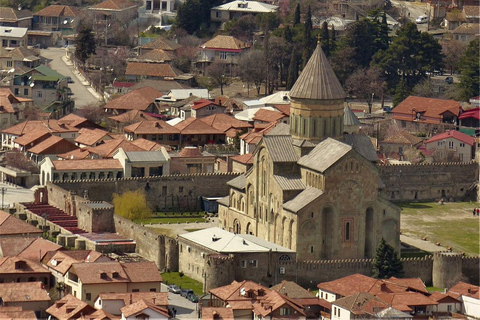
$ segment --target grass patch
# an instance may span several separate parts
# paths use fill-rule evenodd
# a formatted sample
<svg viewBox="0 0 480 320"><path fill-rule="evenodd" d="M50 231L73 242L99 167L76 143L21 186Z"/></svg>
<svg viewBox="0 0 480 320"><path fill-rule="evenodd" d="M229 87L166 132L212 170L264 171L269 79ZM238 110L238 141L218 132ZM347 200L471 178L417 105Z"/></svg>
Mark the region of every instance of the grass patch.
<svg viewBox="0 0 480 320"><path fill-rule="evenodd" d="M419 252L402 252L401 254L401 258L422 258L426 256L431 255L431 253L421 250L417 251Z"/></svg>
<svg viewBox="0 0 480 320"><path fill-rule="evenodd" d="M203 286L201 282L197 281L186 276L181 277L179 276L179 272L170 272L166 273L161 274L163 281L164 284L169 285L175 284L181 288L182 289L192 289L197 296L200 297L203 293Z"/></svg>
<svg viewBox="0 0 480 320"><path fill-rule="evenodd" d="M442 246L446 247L451 246L455 252L464 252L470 255L478 255L480 250L480 245L478 240L480 236L479 227L480 220L478 216L473 216L472 211L475 204L467 202L456 202L454 203L446 203L443 205L436 203L403 203L399 204L403 210L401 213L401 221L402 231L405 235L420 238L426 236L431 243L440 242Z"/></svg>
<svg viewBox="0 0 480 320"><path fill-rule="evenodd" d="M185 231L190 232L194 232L199 230L203 230L201 229L184 229Z"/></svg>
<svg viewBox="0 0 480 320"><path fill-rule="evenodd" d="M160 217L152 217L154 218L136 219L133 221L138 224L144 223L142 224L169 224L188 223L196 223L205 222L205 219L202 217L166 217L168 218Z"/></svg>
<svg viewBox="0 0 480 320"><path fill-rule="evenodd" d="M433 287L427 287L427 291L430 293L435 292L443 292L444 290L444 288L439 288L435 287L431 286Z"/></svg>

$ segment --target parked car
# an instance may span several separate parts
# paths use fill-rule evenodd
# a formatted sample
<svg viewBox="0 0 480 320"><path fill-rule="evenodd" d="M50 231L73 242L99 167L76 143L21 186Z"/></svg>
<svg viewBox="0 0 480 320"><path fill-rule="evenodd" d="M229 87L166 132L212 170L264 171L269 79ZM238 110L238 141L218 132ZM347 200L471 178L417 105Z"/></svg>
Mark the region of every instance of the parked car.
<svg viewBox="0 0 480 320"><path fill-rule="evenodd" d="M191 293L192 294L188 294L187 297L188 300L194 303L198 303L198 298L195 294Z"/></svg>
<svg viewBox="0 0 480 320"><path fill-rule="evenodd" d="M183 291L176 285L170 285L169 287L169 291L176 294L179 294Z"/></svg>
<svg viewBox="0 0 480 320"><path fill-rule="evenodd" d="M70 83L74 83L73 79L71 77L67 77L67 82Z"/></svg>
<svg viewBox="0 0 480 320"><path fill-rule="evenodd" d="M428 22L428 17L426 15L422 15L422 16L417 17L415 21L416 21L417 24L423 24Z"/></svg>
<svg viewBox="0 0 480 320"><path fill-rule="evenodd" d="M454 80L453 82L453 77L449 77L451 76L445 78L445 83L449 84L453 84Z"/></svg>
<svg viewBox="0 0 480 320"><path fill-rule="evenodd" d="M186 297L190 294L194 294L193 290L191 289L183 289L180 294L182 297Z"/></svg>

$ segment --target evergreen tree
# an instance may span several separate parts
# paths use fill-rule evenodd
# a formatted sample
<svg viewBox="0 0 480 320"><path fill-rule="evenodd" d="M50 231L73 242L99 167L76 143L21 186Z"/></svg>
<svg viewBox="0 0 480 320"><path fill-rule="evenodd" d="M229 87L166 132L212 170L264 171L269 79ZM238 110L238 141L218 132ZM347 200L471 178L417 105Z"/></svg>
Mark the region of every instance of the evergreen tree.
<svg viewBox="0 0 480 320"><path fill-rule="evenodd" d="M289 90L292 88L298 77L298 59L294 49L293 51L292 49L291 57L289 65L287 82L286 89Z"/></svg>
<svg viewBox="0 0 480 320"><path fill-rule="evenodd" d="M397 253L393 247L386 243L383 237L377 249L374 261L373 273L373 277L379 279L387 279L393 276L395 277L399 277L403 276L403 266L401 261L399 258Z"/></svg>
<svg viewBox="0 0 480 320"><path fill-rule="evenodd" d="M87 59L93 54L95 54L96 48L95 36L94 36L92 28L84 24L80 24L76 39L75 56L77 60L81 62L83 68L84 67Z"/></svg>
<svg viewBox="0 0 480 320"><path fill-rule="evenodd" d="M286 42L290 44L291 42L292 44L293 36L292 31L288 25L287 25L284 30L284 34L283 35Z"/></svg>
<svg viewBox="0 0 480 320"><path fill-rule="evenodd" d="M326 21L322 23L321 41L321 45L324 52L327 57L330 56L330 40L328 26L328 25Z"/></svg>
<svg viewBox="0 0 480 320"><path fill-rule="evenodd" d="M467 101L471 98L479 95L480 93L479 89L480 65L480 54L479 52L480 42L478 38L469 43L468 47L464 54L460 60L460 68L461 72L460 81L460 98L465 101Z"/></svg>
<svg viewBox="0 0 480 320"><path fill-rule="evenodd" d="M410 91L404 79L401 79L395 89L395 93L393 99L393 105L394 107L401 103L404 100L410 95Z"/></svg>
<svg viewBox="0 0 480 320"><path fill-rule="evenodd" d="M330 51L331 53L335 51L336 49L336 34L334 25L332 24L331 36L330 47Z"/></svg>
<svg viewBox="0 0 480 320"><path fill-rule="evenodd" d="M293 22L293 26L297 26L295 25L300 24L301 13L300 10L300 3L298 3L295 9Z"/></svg>
<svg viewBox="0 0 480 320"><path fill-rule="evenodd" d="M311 8L309 5L306 19L304 25L304 36L303 43L304 47L303 52L303 65L302 69L304 68L307 63L309 59L313 52L312 45L312 32L313 28L312 21Z"/></svg>

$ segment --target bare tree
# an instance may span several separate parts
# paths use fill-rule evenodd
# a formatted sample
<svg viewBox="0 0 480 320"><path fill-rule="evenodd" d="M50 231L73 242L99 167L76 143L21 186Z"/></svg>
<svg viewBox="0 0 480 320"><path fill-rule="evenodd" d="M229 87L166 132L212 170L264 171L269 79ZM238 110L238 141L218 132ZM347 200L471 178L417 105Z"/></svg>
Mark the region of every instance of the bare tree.
<svg viewBox="0 0 480 320"><path fill-rule="evenodd" d="M371 113L371 109L374 96L381 97L383 100L384 91L386 87L386 83L382 76L382 71L377 68L371 68L367 69L358 69L347 79L346 84L347 89L349 93L354 95L364 101L368 102L369 106L369 113Z"/></svg>
<svg viewBox="0 0 480 320"><path fill-rule="evenodd" d="M99 124L100 124L104 121L105 117L105 113L103 107L104 106L90 105L78 110L78 114L94 123Z"/></svg>
<svg viewBox="0 0 480 320"><path fill-rule="evenodd" d="M262 83L266 80L265 63L266 65L265 57L264 53L260 50L253 49L243 54L239 61L239 65L240 75L243 81L247 82L249 84L254 84L257 90L257 94L260 94L260 90Z"/></svg>
<svg viewBox="0 0 480 320"><path fill-rule="evenodd" d="M5 156L6 164L9 166L23 170L29 171L33 173L39 173L39 168L36 163L26 157L25 154L19 151L10 151L12 152L7 152Z"/></svg>
<svg viewBox="0 0 480 320"><path fill-rule="evenodd" d="M229 79L226 74L226 65L222 63L218 62L213 62L211 65L206 68L206 73L209 77L212 84L213 85L217 87L220 87L221 95L223 95L223 87L228 84Z"/></svg>
<svg viewBox="0 0 480 320"><path fill-rule="evenodd" d="M450 41L445 41L441 43L442 47L442 52L445 56L444 60L446 68L449 70L450 74L454 73L458 67L459 59L464 53L467 47L461 42L457 40L448 40Z"/></svg>

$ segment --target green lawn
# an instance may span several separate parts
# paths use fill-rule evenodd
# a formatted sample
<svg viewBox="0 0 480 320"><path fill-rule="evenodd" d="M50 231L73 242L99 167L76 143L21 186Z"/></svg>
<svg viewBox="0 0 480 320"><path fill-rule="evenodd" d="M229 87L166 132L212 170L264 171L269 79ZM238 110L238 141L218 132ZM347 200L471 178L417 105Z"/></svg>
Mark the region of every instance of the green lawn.
<svg viewBox="0 0 480 320"><path fill-rule="evenodd" d="M143 223L144 224L169 224L186 223L205 222L204 215L203 213L193 212L195 213L178 213L170 212L160 213L158 212L153 214L149 218L139 219L135 219L134 222L139 224Z"/></svg>
<svg viewBox="0 0 480 320"><path fill-rule="evenodd" d="M178 285L181 289L192 289L197 296L200 297L203 293L203 287L201 282L192 279L186 276L181 277L179 276L179 272L170 272L166 273L161 274L163 281L164 284L169 285L174 284Z"/></svg>
<svg viewBox="0 0 480 320"><path fill-rule="evenodd" d="M470 255L479 255L480 249L479 241L480 235L479 229L480 223L480 218L472 214L473 207L478 206L478 204L466 202L457 202L455 203L446 203L442 205L435 203L402 203L398 205L404 210L401 213L401 228L403 234L419 238L426 236L430 242L440 242L444 247L451 246L455 252L464 252Z"/></svg>

